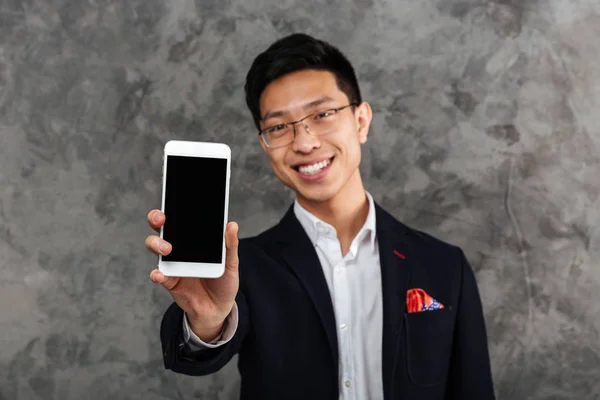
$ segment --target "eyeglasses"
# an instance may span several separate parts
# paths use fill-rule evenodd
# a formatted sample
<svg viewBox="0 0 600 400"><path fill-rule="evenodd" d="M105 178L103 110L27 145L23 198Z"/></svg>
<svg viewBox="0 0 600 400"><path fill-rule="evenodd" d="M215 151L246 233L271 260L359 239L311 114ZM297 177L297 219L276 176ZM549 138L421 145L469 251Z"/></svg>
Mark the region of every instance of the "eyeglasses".
<svg viewBox="0 0 600 400"><path fill-rule="evenodd" d="M266 146L270 148L275 148L287 146L295 140L296 134L296 124L301 123L307 132L314 136L318 136L325 135L334 131L340 118L339 112L349 107L355 107L359 104L352 103L345 106L317 112L309 115L297 121L279 124L261 130L259 134Z"/></svg>

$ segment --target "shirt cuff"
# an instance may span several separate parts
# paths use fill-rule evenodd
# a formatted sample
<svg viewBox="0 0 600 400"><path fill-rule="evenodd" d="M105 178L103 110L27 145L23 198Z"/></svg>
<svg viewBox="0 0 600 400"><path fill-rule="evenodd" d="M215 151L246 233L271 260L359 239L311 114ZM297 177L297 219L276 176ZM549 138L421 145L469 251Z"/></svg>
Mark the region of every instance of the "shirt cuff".
<svg viewBox="0 0 600 400"><path fill-rule="evenodd" d="M188 346L191 351L198 351L207 348L215 348L223 345L229 342L233 338L238 326L238 308L235 301L232 310L225 320L223 328L220 334L215 339L208 343L203 341L192 331L186 314L184 312L183 325L183 335L184 341Z"/></svg>

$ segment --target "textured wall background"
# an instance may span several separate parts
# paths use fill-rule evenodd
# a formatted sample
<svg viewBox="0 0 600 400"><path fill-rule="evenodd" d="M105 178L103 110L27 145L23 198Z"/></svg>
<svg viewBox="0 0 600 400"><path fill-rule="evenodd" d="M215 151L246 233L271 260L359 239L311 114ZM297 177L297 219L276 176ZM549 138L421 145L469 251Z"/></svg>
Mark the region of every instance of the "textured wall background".
<svg viewBox="0 0 600 400"><path fill-rule="evenodd" d="M235 399L238 391L237 369L233 362L220 373L203 379L177 375L163 370L158 333L160 319L171 298L147 279L156 260L144 250L147 211L160 205L161 146L171 138L229 142L234 153L230 217L240 223L242 236L255 234L277 221L293 198L272 176L243 101L243 80L252 58L278 37L297 31L315 34L339 46L355 64L365 96L376 110L371 137L364 149L363 177L375 198L401 220L463 247L477 272L486 312L498 399L600 399L600 115L600 3L596 0L365 0L347 1L185 0L0 0L0 332L0 399Z"/></svg>

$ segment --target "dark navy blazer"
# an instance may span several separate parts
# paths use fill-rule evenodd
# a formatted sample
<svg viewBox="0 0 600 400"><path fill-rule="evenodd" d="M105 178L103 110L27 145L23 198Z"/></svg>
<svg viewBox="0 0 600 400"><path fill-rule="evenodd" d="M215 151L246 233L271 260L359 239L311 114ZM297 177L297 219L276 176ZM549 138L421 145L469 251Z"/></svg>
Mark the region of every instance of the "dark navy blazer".
<svg viewBox="0 0 600 400"><path fill-rule="evenodd" d="M240 289L236 298L239 314L238 329L231 341L220 347L193 353L183 343L182 322L183 312L174 302L168 309L163 318L160 330L165 367L178 373L199 376L216 372L238 354L238 366L241 376L241 400L287 399L310 400L335 400L339 399L338 348L334 313L329 291L316 251L290 208L280 223L256 237L239 240ZM380 253L383 301L382 376L385 399L423 399L486 400L494 398L486 331L480 298L473 272L461 249L405 226L376 204L376 227ZM406 309L406 291L411 288L421 288L446 307L439 310L407 314Z"/></svg>

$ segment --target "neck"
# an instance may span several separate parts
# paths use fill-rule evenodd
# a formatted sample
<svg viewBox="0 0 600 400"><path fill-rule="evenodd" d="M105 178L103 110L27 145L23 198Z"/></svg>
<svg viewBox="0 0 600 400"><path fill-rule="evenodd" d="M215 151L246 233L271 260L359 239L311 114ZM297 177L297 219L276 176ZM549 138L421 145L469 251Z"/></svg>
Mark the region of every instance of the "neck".
<svg viewBox="0 0 600 400"><path fill-rule="evenodd" d="M357 170L343 188L333 197L325 201L312 201L303 197L298 194L297 199L301 206L321 220L331 225L336 229L337 235L341 245L343 256L348 252L351 242L358 233L364 224L368 215L369 207L368 201L358 168Z"/></svg>

